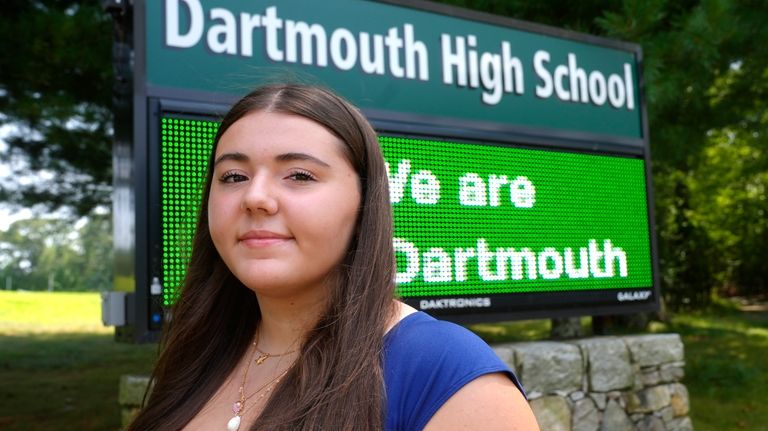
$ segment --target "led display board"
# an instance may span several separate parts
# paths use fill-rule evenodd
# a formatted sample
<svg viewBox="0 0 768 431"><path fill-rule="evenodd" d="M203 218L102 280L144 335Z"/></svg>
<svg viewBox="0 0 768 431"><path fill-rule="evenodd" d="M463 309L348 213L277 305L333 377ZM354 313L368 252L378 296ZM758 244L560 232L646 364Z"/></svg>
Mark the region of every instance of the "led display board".
<svg viewBox="0 0 768 431"><path fill-rule="evenodd" d="M466 314L469 309L501 313L520 309L514 294L562 294L589 291L592 302L601 297L607 303L616 303L622 293L629 300L636 291L647 299L654 288L648 217L645 162L642 158L515 147L478 142L473 143L384 135L379 137L387 166L394 221L394 244L397 260L397 296L418 308L442 314ZM160 121L161 173L162 277L164 281L163 303L167 306L173 302L183 281L208 161L217 126L215 121L163 115ZM525 304L525 311L535 311L531 304Z"/></svg>
<svg viewBox="0 0 768 431"><path fill-rule="evenodd" d="M645 167L642 159L557 151L383 136L381 140L390 175L390 193L395 219L394 244L398 262L397 282L402 297L434 297L456 295L479 295L650 287L653 283L650 250L650 235L647 215Z"/></svg>
<svg viewBox="0 0 768 431"><path fill-rule="evenodd" d="M388 168L393 213L398 295L414 307L457 322L638 312L657 309L659 300L648 134L643 96L642 51L635 45L419 0L328 0L321 2L290 0L255 2L240 0L137 0L123 7L116 34L129 35L132 55L123 55L115 70L131 70L121 76L133 85L131 93L115 111L115 290L133 293L129 325L137 341L154 338L184 277L210 145L222 114L242 95L262 83L289 81L328 86L360 107L378 132Z"/></svg>

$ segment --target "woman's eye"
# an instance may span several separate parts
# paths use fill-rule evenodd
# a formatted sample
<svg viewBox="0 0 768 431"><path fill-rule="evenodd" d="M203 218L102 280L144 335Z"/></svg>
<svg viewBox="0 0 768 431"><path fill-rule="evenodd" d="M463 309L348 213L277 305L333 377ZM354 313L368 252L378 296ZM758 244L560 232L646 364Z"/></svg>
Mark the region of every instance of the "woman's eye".
<svg viewBox="0 0 768 431"><path fill-rule="evenodd" d="M220 181L224 183L235 183L245 181L248 179L246 176L236 172L228 171L221 176Z"/></svg>
<svg viewBox="0 0 768 431"><path fill-rule="evenodd" d="M294 181L300 182L313 181L315 180L315 177L310 173L306 171L295 171L288 176L288 178Z"/></svg>

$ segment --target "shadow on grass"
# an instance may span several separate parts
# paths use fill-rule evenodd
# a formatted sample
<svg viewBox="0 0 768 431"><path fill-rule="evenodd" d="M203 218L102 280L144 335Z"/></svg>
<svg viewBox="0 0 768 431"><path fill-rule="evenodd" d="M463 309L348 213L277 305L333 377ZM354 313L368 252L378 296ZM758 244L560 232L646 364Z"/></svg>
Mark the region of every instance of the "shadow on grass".
<svg viewBox="0 0 768 431"><path fill-rule="evenodd" d="M704 312L683 314L673 317L669 330L680 334L685 344L686 370L685 383L691 396L692 419L697 430L749 430L768 429L768 409L763 401L768 380L768 313L747 313L726 307L715 307Z"/></svg>
<svg viewBox="0 0 768 431"><path fill-rule="evenodd" d="M129 345L116 343L110 334L59 333L54 334L0 335L0 402L0 429L8 431L67 430L118 430L120 426L120 413L117 401L119 377L123 374L150 373L157 350L157 345Z"/></svg>

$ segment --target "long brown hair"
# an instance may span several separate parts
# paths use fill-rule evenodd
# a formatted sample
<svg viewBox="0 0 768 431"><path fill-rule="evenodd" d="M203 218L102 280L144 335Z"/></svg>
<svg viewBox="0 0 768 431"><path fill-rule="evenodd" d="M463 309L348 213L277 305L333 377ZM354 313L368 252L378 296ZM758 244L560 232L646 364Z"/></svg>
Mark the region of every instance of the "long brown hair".
<svg viewBox="0 0 768 431"><path fill-rule="evenodd" d="M220 137L236 121L251 112L262 111L299 115L324 126L345 144L345 153L358 175L361 183L361 202L355 231L324 313L306 338L296 362L272 395L252 429L282 430L380 430L383 426L385 400L381 356L384 331L393 311L395 261L392 245L392 220L385 167L375 131L356 108L329 91L318 87L292 84L262 86L238 101L225 116L214 141L188 269L179 299L171 311L171 320L166 329L159 358L152 376L153 387L143 409L127 430L179 430L196 415L225 380L247 348L261 317L255 295L230 272L214 247L209 232L207 210L212 174L213 159Z"/></svg>

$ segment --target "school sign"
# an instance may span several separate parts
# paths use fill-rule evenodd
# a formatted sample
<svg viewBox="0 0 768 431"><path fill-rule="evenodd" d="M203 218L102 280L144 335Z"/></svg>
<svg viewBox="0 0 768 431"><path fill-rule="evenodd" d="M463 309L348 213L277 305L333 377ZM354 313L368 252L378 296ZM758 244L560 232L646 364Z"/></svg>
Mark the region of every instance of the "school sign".
<svg viewBox="0 0 768 431"><path fill-rule="evenodd" d="M638 46L422 1L330 0L326 1L164 0L133 2L131 162L136 168L122 180L116 175L116 190L134 198L129 246L116 244L124 252L119 289L135 292L139 316L149 316L145 332L157 330L165 306L174 300L184 269L203 172L219 117L235 99L261 83L289 80L328 86L362 108L378 131L389 170L390 198L394 210L398 293L407 303L447 318L464 321L642 311L659 305L652 211L647 127L642 90L641 52ZM162 288L149 292L154 278ZM119 214L116 201L116 223L126 223Z"/></svg>

